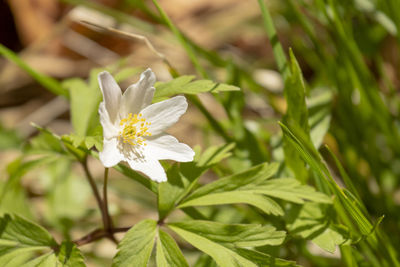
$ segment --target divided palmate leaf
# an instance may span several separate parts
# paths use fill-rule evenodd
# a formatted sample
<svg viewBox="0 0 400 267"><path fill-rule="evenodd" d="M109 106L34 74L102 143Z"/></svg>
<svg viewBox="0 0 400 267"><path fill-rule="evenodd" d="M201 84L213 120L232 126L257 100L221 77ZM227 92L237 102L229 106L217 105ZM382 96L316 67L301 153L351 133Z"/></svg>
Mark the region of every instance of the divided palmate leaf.
<svg viewBox="0 0 400 267"><path fill-rule="evenodd" d="M214 205L233 204L242 203L254 206L258 208L267 214L277 215L282 216L284 213L282 209L277 202L268 197L248 191L228 191L230 192L211 193L207 195L196 198L188 201L180 205L181 208L192 206L207 206Z"/></svg>
<svg viewBox="0 0 400 267"><path fill-rule="evenodd" d="M269 255L258 251L242 248L235 248L234 251L243 257L253 261L253 262L257 264L257 266L268 267L291 267L300 266L295 263L295 262L273 257Z"/></svg>
<svg viewBox="0 0 400 267"><path fill-rule="evenodd" d="M307 200L320 203L325 203L329 204L333 202L328 196L322 193L316 191L313 187L306 185L302 185L298 180L291 178L277 178L275 179L271 179L259 185L255 186L251 189L252 192L269 196L300 204L304 203L304 200Z"/></svg>
<svg viewBox="0 0 400 267"><path fill-rule="evenodd" d="M307 162L320 178L322 182L329 187L338 199L337 203L345 210L346 210L351 217L353 221L363 235L370 235L373 229L373 226L356 203L346 195L342 189L336 184L327 167L322 161L320 154L314 147L303 135L296 127L291 127L290 129L285 125L281 124L281 127L284 134L288 139L293 147L298 150L303 159Z"/></svg>
<svg viewBox="0 0 400 267"><path fill-rule="evenodd" d="M150 257L154 244L156 234L157 226L157 222L153 220L144 220L138 223L127 232L124 237L118 245L118 253L114 256L112 267L119 267L132 266L139 267L146 267Z"/></svg>
<svg viewBox="0 0 400 267"><path fill-rule="evenodd" d="M331 253L335 251L337 245L341 245L348 240L348 235L347 230L337 225L334 225L331 218L325 214L324 209L318 203L305 203L304 205L292 207L287 215L286 222L287 220L287 228L292 235L298 235L305 239L308 239L323 249Z"/></svg>
<svg viewBox="0 0 400 267"><path fill-rule="evenodd" d="M189 266L181 251L176 243L172 237L167 233L159 229L157 243L156 257L157 267L189 267Z"/></svg>
<svg viewBox="0 0 400 267"><path fill-rule="evenodd" d="M279 215L283 215L283 211L279 204L269 197L277 198L296 203L302 203L306 200L322 203L332 203L331 199L326 195L315 191L315 189L306 185L302 185L296 179L288 178L284 178L268 179L277 171L278 164L261 164L243 172L228 177L222 178L214 182L201 187L195 191L179 205L180 208L192 206L203 206L242 203L252 205L260 209L267 214Z"/></svg>
<svg viewBox="0 0 400 267"><path fill-rule="evenodd" d="M181 76L177 78L167 82L158 82L154 85L156 89L154 97L155 99L159 99L170 96L178 94L196 94L205 92L209 92L216 93L226 91L237 91L241 90L238 87L221 83L217 83L210 80L200 80L192 81L194 78L194 76Z"/></svg>
<svg viewBox="0 0 400 267"><path fill-rule="evenodd" d="M205 185L201 187L192 193L189 197L185 199L183 203L193 199L197 198L213 193L232 191L236 190L240 188L245 188L249 185L256 185L261 183L265 180L271 178L275 174L278 169L279 164L275 163L271 164L265 163L250 168L242 172L226 177L220 179L214 182Z"/></svg>
<svg viewBox="0 0 400 267"><path fill-rule="evenodd" d="M220 267L231 267L236 266L257 267L258 265L249 260L230 249L211 240L207 238L197 234L180 228L169 224L169 228L171 229L188 242L198 249L211 256L216 262Z"/></svg>
<svg viewBox="0 0 400 267"><path fill-rule="evenodd" d="M82 255L73 243L69 242L65 242L59 247L55 240L44 228L16 215L11 216L7 214L0 218L0 267L18 267L22 266L26 267L30 266L41 267L53 266L68 267L80 267L85 266ZM37 256L39 252L44 254L38 257Z"/></svg>
<svg viewBox="0 0 400 267"><path fill-rule="evenodd" d="M219 146L214 146L209 148L201 154L197 151L194 161L173 165L167 172L168 179L167 182L159 184L158 189L158 210L160 219L162 219L174 208L177 203L191 191L199 178L207 169L230 155L231 151L234 147L234 144L227 144Z"/></svg>
<svg viewBox="0 0 400 267"><path fill-rule="evenodd" d="M168 224L170 226L176 227L196 234L206 238L214 242L216 242L229 248L238 247L257 247L267 245L275 246L282 244L286 235L284 231L277 231L274 227L267 225L263 226L258 224L228 224L210 221L192 220L189 221L179 222Z"/></svg>

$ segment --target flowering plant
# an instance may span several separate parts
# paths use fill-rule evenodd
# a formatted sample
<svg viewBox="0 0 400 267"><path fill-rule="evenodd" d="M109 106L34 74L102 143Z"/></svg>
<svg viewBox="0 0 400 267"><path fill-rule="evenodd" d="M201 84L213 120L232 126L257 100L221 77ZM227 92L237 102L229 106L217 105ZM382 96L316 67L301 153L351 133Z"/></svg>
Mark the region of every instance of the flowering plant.
<svg viewBox="0 0 400 267"><path fill-rule="evenodd" d="M173 160L182 162L193 161L194 151L186 145L178 142L176 138L163 132L172 125L177 122L180 117L187 109L187 103L185 97L179 96L153 104L151 104L155 89L153 86L155 82L155 74L148 68L141 76L138 82L128 87L122 95L119 87L111 75L107 72L100 73L98 77L100 86L104 100L100 104L99 108L100 120L103 127L103 132L104 140L103 145L104 149L100 153L100 159L105 167L113 167L121 161L126 161L133 170L139 171L157 182L163 182L167 180L165 172L158 160Z"/></svg>

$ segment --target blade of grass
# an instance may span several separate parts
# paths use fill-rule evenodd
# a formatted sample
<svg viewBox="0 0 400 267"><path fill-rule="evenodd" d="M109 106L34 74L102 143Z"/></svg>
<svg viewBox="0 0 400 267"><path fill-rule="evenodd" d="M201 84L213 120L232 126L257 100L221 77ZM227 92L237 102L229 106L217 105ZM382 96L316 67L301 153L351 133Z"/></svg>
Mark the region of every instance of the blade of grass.
<svg viewBox="0 0 400 267"><path fill-rule="evenodd" d="M290 70L287 61L287 59L280 42L274 25L272 19L268 10L265 4L264 0L258 0L258 1L261 11L263 18L264 25L269 39L272 46L273 51L278 67L279 71L282 75L285 81L290 75Z"/></svg>
<svg viewBox="0 0 400 267"><path fill-rule="evenodd" d="M2 55L9 60L13 62L18 66L25 71L34 79L45 88L51 92L57 95L61 95L68 98L68 91L62 87L60 83L56 80L50 77L40 73L36 71L27 64L16 54L12 51L1 44L0 45L0 54Z"/></svg>

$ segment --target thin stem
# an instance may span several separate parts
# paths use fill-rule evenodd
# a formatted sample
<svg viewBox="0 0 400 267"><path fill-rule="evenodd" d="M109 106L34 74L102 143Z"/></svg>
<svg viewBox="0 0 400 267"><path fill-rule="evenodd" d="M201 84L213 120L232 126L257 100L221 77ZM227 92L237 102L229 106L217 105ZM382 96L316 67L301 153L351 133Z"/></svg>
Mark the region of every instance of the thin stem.
<svg viewBox="0 0 400 267"><path fill-rule="evenodd" d="M103 229L97 229L93 231L81 238L77 240L73 241L77 246L81 246L98 240L102 238L106 237L110 238L110 235L112 235L115 233L128 231L131 227L123 227L121 228L112 228L107 231L106 231Z"/></svg>
<svg viewBox="0 0 400 267"><path fill-rule="evenodd" d="M290 73L290 71L288 67L286 56L280 43L278 37L276 30L269 12L265 4L264 0L258 0L262 15L265 28L272 47L273 51L278 67L278 68L284 79L285 80L289 77Z"/></svg>
<svg viewBox="0 0 400 267"><path fill-rule="evenodd" d="M112 221L109 213L108 204L107 190L108 178L108 173L109 169L107 168L105 168L104 176L103 195L103 200L104 210L106 215L106 219L104 227L106 231L112 228Z"/></svg>
<svg viewBox="0 0 400 267"><path fill-rule="evenodd" d="M104 206L102 201L98 190L94 180L88 168L87 162L87 158L85 158L84 161L81 162L85 173L89 183L91 187L93 192L98 206L101 212L103 223L103 224L106 230L107 220L107 215L105 212Z"/></svg>

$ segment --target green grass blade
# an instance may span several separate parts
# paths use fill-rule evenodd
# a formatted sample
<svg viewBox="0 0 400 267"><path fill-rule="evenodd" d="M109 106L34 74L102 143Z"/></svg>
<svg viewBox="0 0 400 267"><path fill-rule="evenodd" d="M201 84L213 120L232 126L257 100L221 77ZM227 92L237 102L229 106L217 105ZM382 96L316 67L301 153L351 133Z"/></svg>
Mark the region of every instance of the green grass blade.
<svg viewBox="0 0 400 267"><path fill-rule="evenodd" d="M287 61L286 56L280 43L278 37L276 30L269 12L265 4L264 0L258 0L259 6L260 6L264 24L267 34L272 46L273 51L278 67L278 68L284 79L285 80L289 77L290 73L289 67Z"/></svg>
<svg viewBox="0 0 400 267"><path fill-rule="evenodd" d="M23 61L19 56L9 49L1 44L0 45L0 54L2 55L9 60L13 62L18 66L25 71L34 79L40 84L48 90L53 93L57 95L61 95L67 97L68 97L68 92L61 85L58 81L52 78L40 73L36 71Z"/></svg>

